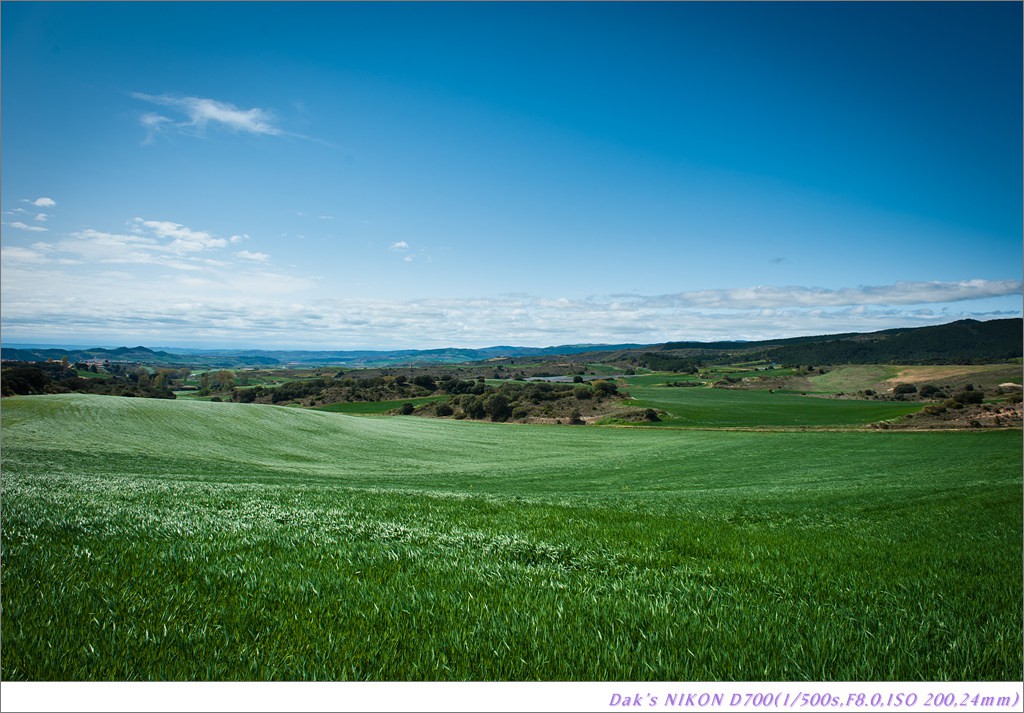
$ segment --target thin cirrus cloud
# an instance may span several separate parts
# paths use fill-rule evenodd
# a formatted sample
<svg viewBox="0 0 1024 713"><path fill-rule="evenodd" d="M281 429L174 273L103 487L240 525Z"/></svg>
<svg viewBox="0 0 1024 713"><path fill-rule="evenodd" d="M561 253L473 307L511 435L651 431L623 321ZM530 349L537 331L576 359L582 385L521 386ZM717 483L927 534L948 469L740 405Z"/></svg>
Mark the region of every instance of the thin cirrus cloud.
<svg viewBox="0 0 1024 713"><path fill-rule="evenodd" d="M133 98L164 107L184 116L182 121L151 112L140 116L140 122L147 131L147 144L156 135L173 128L183 132L202 133L209 126L250 134L278 136L286 133L276 125L273 113L261 108L242 109L230 103L207 98L170 95L153 95L135 92L131 94Z"/></svg>

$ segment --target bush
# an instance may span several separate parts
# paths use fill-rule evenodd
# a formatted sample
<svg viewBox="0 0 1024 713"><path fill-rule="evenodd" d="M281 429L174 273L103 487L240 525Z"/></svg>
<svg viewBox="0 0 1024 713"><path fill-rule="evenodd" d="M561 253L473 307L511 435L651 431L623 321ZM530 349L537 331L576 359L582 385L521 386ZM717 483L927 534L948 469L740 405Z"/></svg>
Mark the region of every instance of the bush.
<svg viewBox="0 0 1024 713"><path fill-rule="evenodd" d="M438 404L435 410L436 415L440 417L444 417L451 416L454 412L454 410L449 403L443 402Z"/></svg>
<svg viewBox="0 0 1024 713"><path fill-rule="evenodd" d="M917 393L917 389L915 385L906 383L901 383L894 386L893 393L897 395Z"/></svg>
<svg viewBox="0 0 1024 713"><path fill-rule="evenodd" d="M964 404L979 404L983 402L984 396L983 392L976 390L966 390L965 390L955 394L954 398Z"/></svg>
<svg viewBox="0 0 1024 713"><path fill-rule="evenodd" d="M419 375L413 378L412 383L431 392L436 391L437 385L432 377L428 375Z"/></svg>
<svg viewBox="0 0 1024 713"><path fill-rule="evenodd" d="M411 402L403 403L398 412L402 415L411 415L415 411L415 407Z"/></svg>
<svg viewBox="0 0 1024 713"><path fill-rule="evenodd" d="M486 398L483 405L486 412L493 422L506 422L511 415L512 410L507 399L502 394L492 394Z"/></svg>

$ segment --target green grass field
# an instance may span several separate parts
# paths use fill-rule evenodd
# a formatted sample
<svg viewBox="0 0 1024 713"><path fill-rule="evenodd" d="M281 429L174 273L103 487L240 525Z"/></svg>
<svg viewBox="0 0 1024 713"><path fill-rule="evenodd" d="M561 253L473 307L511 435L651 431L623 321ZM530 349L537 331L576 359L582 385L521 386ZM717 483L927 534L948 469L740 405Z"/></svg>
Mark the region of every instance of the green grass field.
<svg viewBox="0 0 1024 713"><path fill-rule="evenodd" d="M726 428L799 427L840 427L861 426L878 421L896 419L921 409L923 404L843 399L833 399L757 390L712 389L703 387L671 387L637 384L629 378L628 391L634 400L628 403L638 407L663 409L670 416L653 425L677 427Z"/></svg>
<svg viewBox="0 0 1024 713"><path fill-rule="evenodd" d="M1022 667L1022 440L1020 432L766 432L537 426L358 416L256 405L62 395L3 399L2 671L3 680L1017 680Z"/></svg>

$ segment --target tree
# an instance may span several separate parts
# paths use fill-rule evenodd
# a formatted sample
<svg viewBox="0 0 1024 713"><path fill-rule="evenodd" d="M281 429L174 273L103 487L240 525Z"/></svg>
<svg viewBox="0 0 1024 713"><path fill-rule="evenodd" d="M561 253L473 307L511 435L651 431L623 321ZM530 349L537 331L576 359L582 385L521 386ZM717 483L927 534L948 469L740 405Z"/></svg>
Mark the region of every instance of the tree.
<svg viewBox="0 0 1024 713"><path fill-rule="evenodd" d="M511 415L512 410L506 397L499 393L495 393L488 396L484 401L484 408L486 412L490 417L492 421L499 422L507 421Z"/></svg>
<svg viewBox="0 0 1024 713"><path fill-rule="evenodd" d="M425 389L428 391L433 392L437 390L437 385L434 380L430 375L418 375L412 379L412 383L415 385Z"/></svg>
<svg viewBox="0 0 1024 713"><path fill-rule="evenodd" d="M466 416L472 419L477 420L483 419L487 414L484 404L484 399L477 395L462 395L460 404Z"/></svg>
<svg viewBox="0 0 1024 713"><path fill-rule="evenodd" d="M204 372L200 377L200 393L205 394L216 391L230 391L235 385L235 376L233 372L224 370L213 372Z"/></svg>

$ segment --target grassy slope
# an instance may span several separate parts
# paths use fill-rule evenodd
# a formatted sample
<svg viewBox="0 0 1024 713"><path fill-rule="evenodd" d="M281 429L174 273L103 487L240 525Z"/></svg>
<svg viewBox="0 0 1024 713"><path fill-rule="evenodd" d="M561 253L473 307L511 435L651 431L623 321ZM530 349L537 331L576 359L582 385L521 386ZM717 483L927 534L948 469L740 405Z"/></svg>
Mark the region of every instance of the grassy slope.
<svg viewBox="0 0 1024 713"><path fill-rule="evenodd" d="M1013 432L943 433L765 433L538 427L401 418L371 419L275 407L66 395L3 400L3 674L4 679L484 679L490 680L887 679L1014 680L1021 670L1021 435Z"/></svg>
<svg viewBox="0 0 1024 713"><path fill-rule="evenodd" d="M841 391L848 393L863 389L872 389L881 393L891 389L894 384L903 381L919 384L930 383L958 388L969 382L987 389L1008 381L1020 383L1021 370L1019 365L986 365L916 366L874 365L848 365L835 368L822 375L809 377L810 390L835 393Z"/></svg>

